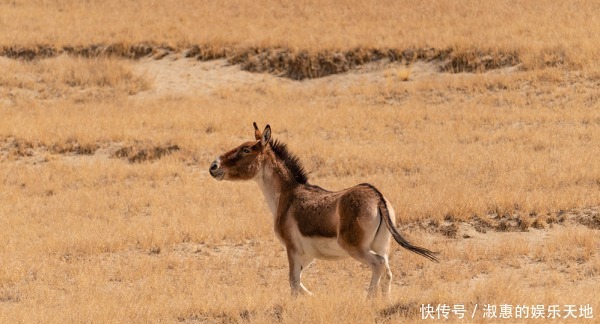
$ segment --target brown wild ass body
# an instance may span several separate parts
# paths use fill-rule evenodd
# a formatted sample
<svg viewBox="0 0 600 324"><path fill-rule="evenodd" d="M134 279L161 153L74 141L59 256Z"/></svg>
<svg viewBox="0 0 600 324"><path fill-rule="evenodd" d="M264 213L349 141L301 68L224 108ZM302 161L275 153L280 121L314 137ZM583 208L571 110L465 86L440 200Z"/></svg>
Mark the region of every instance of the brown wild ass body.
<svg viewBox="0 0 600 324"><path fill-rule="evenodd" d="M210 174L218 180L255 180L263 192L274 218L275 232L286 248L289 264L289 279L293 295L310 292L301 284L301 272L315 259L335 260L349 256L369 266L373 272L369 288L369 296L374 296L383 276L382 290L385 296L390 292L392 275L388 261L390 242L392 236L402 247L437 262L434 252L411 244L402 237L395 228L395 214L387 199L372 185L362 184L337 192L331 192L308 183L306 174L296 157L287 150L286 145L271 139L271 130L268 124L262 134L254 123L256 141L247 142L217 158L210 166Z"/></svg>

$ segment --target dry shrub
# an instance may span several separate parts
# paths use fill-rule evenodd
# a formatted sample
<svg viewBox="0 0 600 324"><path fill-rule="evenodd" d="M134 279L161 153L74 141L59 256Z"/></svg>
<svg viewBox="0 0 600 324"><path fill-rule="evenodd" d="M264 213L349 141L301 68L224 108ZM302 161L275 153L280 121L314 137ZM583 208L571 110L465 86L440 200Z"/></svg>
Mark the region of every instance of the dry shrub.
<svg viewBox="0 0 600 324"><path fill-rule="evenodd" d="M50 152L58 154L66 154L71 153L81 155L93 155L100 146L96 143L81 143L76 139L70 138L72 139L67 139L67 141L63 143L55 143L50 146Z"/></svg>
<svg viewBox="0 0 600 324"><path fill-rule="evenodd" d="M527 215L521 215L516 218L519 230L524 231L528 231L528 229L531 225L531 220L529 216Z"/></svg>
<svg viewBox="0 0 600 324"><path fill-rule="evenodd" d="M0 148L0 153L4 153L13 159L19 159L25 157L30 157L36 154L40 154L46 152L54 154L62 154L93 155L100 146L98 143L81 142L78 140L73 138L69 138L62 142L56 142L49 144L39 141L31 141L15 138L6 138Z"/></svg>
<svg viewBox="0 0 600 324"><path fill-rule="evenodd" d="M62 54L68 54L75 57L92 58L115 58L138 59L155 55L174 52L174 48L167 45L148 43L129 44L125 43L115 43L113 44L100 44L57 47L50 45L39 45L31 47L7 46L0 50L0 56L5 56L14 59L19 59L27 61L56 57ZM194 52L194 47L189 51Z"/></svg>
<svg viewBox="0 0 600 324"><path fill-rule="evenodd" d="M443 235L450 238L456 238L458 230L458 226L454 223L451 223L453 224L441 226L439 229L439 232Z"/></svg>
<svg viewBox="0 0 600 324"><path fill-rule="evenodd" d="M361 65L371 62L386 59L392 62L401 61L409 64L418 61L442 61L442 70L453 73L470 72L481 72L516 65L520 63L517 53L505 53L496 51L443 49L428 48L386 49L358 48L346 51L333 51L327 50L320 52L305 50L294 50L287 48L253 48L225 47L203 44L184 49L186 58L196 58L200 60L209 60L225 58L232 64L240 64L242 69L252 72L266 72L296 80L316 78L346 72ZM31 48L6 48L0 51L0 55L28 60L41 59L55 56L65 53L76 57L91 58L122 58L135 59L152 56L159 60L176 49L168 46L144 43L130 45L119 43L110 45L97 45L56 48L48 46L39 46ZM408 80L409 70L403 70L398 76L404 81Z"/></svg>
<svg viewBox="0 0 600 324"><path fill-rule="evenodd" d="M531 224L531 227L538 229L545 229L546 227L546 222L543 221L540 217L536 217Z"/></svg>
<svg viewBox="0 0 600 324"><path fill-rule="evenodd" d="M206 44L204 45L195 45L190 48L186 51L184 56L188 58L195 58L204 61L225 58L229 56L232 50L231 48L216 46Z"/></svg>
<svg viewBox="0 0 600 324"><path fill-rule="evenodd" d="M5 47L0 50L0 56L5 56L14 59L19 59L30 60L48 58L57 56L59 53L55 47L46 45L39 45L32 47L25 47L11 46Z"/></svg>
<svg viewBox="0 0 600 324"><path fill-rule="evenodd" d="M10 157L16 158L34 155L33 154L34 149L40 145L30 141L13 138L6 138L3 142L1 148L0 146L0 151Z"/></svg>
<svg viewBox="0 0 600 324"><path fill-rule="evenodd" d="M129 146L125 146L115 151L112 155L113 157L125 159L132 163L137 163L149 161L154 161L172 153L180 150L179 146L177 145L168 144L160 146L155 146L148 144L141 143L137 143Z"/></svg>
<svg viewBox="0 0 600 324"><path fill-rule="evenodd" d="M576 216L575 220L576 219L578 223L587 227L588 228L597 230L600 229L600 212L599 214L598 209L597 207L595 208L587 208L582 211L580 215Z"/></svg>
<svg viewBox="0 0 600 324"><path fill-rule="evenodd" d="M448 57L443 59L446 61L443 69L451 73L472 72L483 72L495 69L508 67L518 65L520 62L519 56L517 52L509 53L505 53L492 50L487 51L477 50L468 50L464 51L452 51L448 53Z"/></svg>
<svg viewBox="0 0 600 324"><path fill-rule="evenodd" d="M358 66L385 58L391 62L400 61L410 63L418 61L438 61L443 62L444 70L455 73L462 72L480 72L519 64L518 56L514 53L508 54L494 52L472 51L460 52L450 49L421 48L417 49L377 49L359 48L348 51L326 51L322 52L294 51L283 48L268 49L270 48L243 50L228 60L235 64L240 64L244 70L255 72L268 72L276 75L298 80L309 78L316 78L345 72ZM404 71L403 81L408 79L408 75Z"/></svg>
<svg viewBox="0 0 600 324"><path fill-rule="evenodd" d="M370 48L360 47L349 50L326 50L318 51L307 49L300 50L281 47L253 47L245 48L238 45L202 44L184 48L177 48L167 45L148 42L134 44L122 43L54 47L50 45L38 45L30 47L7 46L0 50L0 56L30 61L54 57L64 54L90 59L107 58L116 58L137 59L145 57L163 58L171 53L184 52L183 57L196 58L203 61L224 58L233 64L240 64L242 69L252 72L266 72L279 76L299 80L322 77L346 72L366 63L386 59L392 62L399 61L410 64L419 61L438 61L442 71L453 73L474 72L478 73L523 64L523 68L532 70L546 67L569 66L577 69L581 64L567 58L563 47L545 48L536 54L514 50L510 51L499 49L476 49L451 47L445 48ZM401 70L398 76L403 81L409 80L410 70ZM520 57L526 57L524 62Z"/></svg>
<svg viewBox="0 0 600 324"><path fill-rule="evenodd" d="M489 220L487 220L477 216L472 216L469 220L469 222L474 228L477 232L482 233L486 233L488 229L494 228L493 227Z"/></svg>
<svg viewBox="0 0 600 324"><path fill-rule="evenodd" d="M416 305L415 303L397 303L383 309L378 312L379 320L383 322L387 321L394 317L405 318L413 318L417 316L420 305Z"/></svg>
<svg viewBox="0 0 600 324"><path fill-rule="evenodd" d="M66 46L62 48L62 51L56 51L67 53L74 56L78 56L86 58L111 57L134 59L150 56L157 53L162 50L165 51L173 51L174 49L166 45L159 45L148 43L140 43L131 45L124 43L114 43L116 44L104 45L76 46Z"/></svg>

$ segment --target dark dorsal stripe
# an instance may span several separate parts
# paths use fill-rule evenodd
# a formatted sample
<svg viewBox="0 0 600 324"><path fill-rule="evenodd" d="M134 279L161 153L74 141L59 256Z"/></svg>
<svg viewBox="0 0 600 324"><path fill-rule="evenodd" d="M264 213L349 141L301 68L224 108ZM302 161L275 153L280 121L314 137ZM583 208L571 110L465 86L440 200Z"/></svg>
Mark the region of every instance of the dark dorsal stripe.
<svg viewBox="0 0 600 324"><path fill-rule="evenodd" d="M275 154L277 158L281 160L285 166L291 173L297 183L302 184L307 184L308 178L307 173L301 164L297 156L288 151L286 144L281 142L277 140L270 140L269 143L272 150Z"/></svg>

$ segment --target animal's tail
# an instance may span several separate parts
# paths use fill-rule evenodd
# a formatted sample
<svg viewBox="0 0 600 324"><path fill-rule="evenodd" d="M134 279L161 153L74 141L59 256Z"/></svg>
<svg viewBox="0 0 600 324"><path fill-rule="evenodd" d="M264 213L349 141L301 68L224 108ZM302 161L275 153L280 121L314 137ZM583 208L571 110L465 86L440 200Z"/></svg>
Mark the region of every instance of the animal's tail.
<svg viewBox="0 0 600 324"><path fill-rule="evenodd" d="M432 261L439 262L436 256L439 252L434 252L422 247L416 246L407 241L398 231L395 227L391 219L388 207L386 201L381 192L377 188L367 183L362 184L363 185L369 187L376 192L380 199L378 206L379 211L388 229L392 235L396 242L404 248L412 252L420 255Z"/></svg>
<svg viewBox="0 0 600 324"><path fill-rule="evenodd" d="M436 256L439 253L434 252L422 247L416 246L407 241L397 230L394 225L391 219L387 205L385 201L382 196L378 205L379 211L388 229L392 235L396 242L404 248L412 252L420 255L432 261L439 262Z"/></svg>
<svg viewBox="0 0 600 324"><path fill-rule="evenodd" d="M381 215L388 229L394 238L396 242L404 248L412 252L420 255L432 261L439 262L436 256L439 252L434 252L424 248L416 246L407 241L398 231L395 227L391 219L388 207L385 199L382 193L376 188L372 185L367 183L362 183L361 186L365 186L370 188L378 195L380 199L378 205L379 212Z"/></svg>

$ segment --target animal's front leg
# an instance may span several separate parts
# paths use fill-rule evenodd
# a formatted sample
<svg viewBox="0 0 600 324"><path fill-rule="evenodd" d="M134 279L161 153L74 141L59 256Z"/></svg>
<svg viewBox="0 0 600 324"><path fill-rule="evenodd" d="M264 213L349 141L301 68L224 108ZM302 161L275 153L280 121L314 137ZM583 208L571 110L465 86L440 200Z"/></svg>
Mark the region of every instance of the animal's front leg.
<svg viewBox="0 0 600 324"><path fill-rule="evenodd" d="M296 296L299 294L305 294L312 295L312 293L305 288L301 282L301 276L302 272L305 268L309 266L313 259L303 256L296 252L294 248L288 246L287 251L289 266L289 279L291 288L292 296Z"/></svg>

